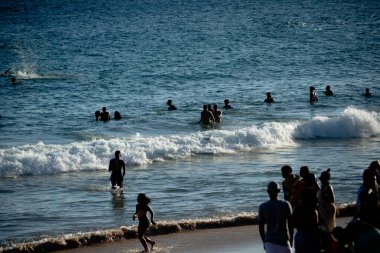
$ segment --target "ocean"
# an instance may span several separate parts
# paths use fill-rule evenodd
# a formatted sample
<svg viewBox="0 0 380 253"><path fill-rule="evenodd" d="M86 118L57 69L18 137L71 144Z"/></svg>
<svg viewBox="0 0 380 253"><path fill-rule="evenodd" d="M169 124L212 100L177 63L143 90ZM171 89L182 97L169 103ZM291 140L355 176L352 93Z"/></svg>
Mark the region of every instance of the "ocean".
<svg viewBox="0 0 380 253"><path fill-rule="evenodd" d="M158 222L177 223L181 221L208 220L216 221L243 215L254 216L260 204L268 199L265 187L269 181L282 182L280 167L288 163L298 175L300 166L307 165L316 176L330 167L337 204L355 203L362 172L372 161L380 159L380 1L291 1L212 0L208 1L128 0L52 0L46 1L28 0L0 1L0 71L10 70L0 78L0 198L0 249L27 242L118 228L123 225L130 227L137 224L132 219L138 193L143 192L152 198L151 204ZM123 195L110 192L108 164L118 149L127 165ZM222 109L224 99L229 99L233 109L223 111L221 123L203 127L198 123L203 104L216 104ZM124 119L96 123L94 112L105 106L113 118L113 111L120 111ZM309 104L309 86L315 86L319 99L317 103ZM271 92L276 103L265 104L266 92ZM327 97L322 93L328 84L335 96ZM166 103L170 98L178 111L168 111ZM363 96L366 87L370 89L372 97ZM10 76L17 78L12 84Z"/></svg>

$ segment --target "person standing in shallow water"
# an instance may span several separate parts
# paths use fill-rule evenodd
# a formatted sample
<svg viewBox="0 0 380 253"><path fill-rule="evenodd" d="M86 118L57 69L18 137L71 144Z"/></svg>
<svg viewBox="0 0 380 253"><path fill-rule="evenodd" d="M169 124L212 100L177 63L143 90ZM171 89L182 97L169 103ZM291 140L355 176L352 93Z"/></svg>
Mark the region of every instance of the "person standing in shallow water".
<svg viewBox="0 0 380 253"><path fill-rule="evenodd" d="M148 242L151 246L152 251L155 244L155 241L151 240L149 237L145 236L145 234L148 229L150 225L150 222L155 226L156 222L154 220L154 213L150 206L149 205L151 201L151 199L143 193L139 193L137 198L137 202L135 214L133 215L133 219L134 221L137 217L139 221L138 228L138 234L137 232L138 237L144 248L144 252L148 252L150 251L147 245ZM147 216L148 211L150 214L150 221Z"/></svg>
<svg viewBox="0 0 380 253"><path fill-rule="evenodd" d="M318 102L318 98L315 90L315 87L311 86L310 87L309 89L310 91L309 95L310 103L314 104L314 103Z"/></svg>
<svg viewBox="0 0 380 253"><path fill-rule="evenodd" d="M293 242L293 229L291 219L292 213L292 209L290 203L286 201L279 200L278 196L280 191L280 187L277 183L272 181L268 184L267 189L268 195L269 193L270 200L260 205L258 218L259 228L260 235L264 245L265 253L291 253L293 249L291 249ZM265 231L265 224L267 229Z"/></svg>
<svg viewBox="0 0 380 253"><path fill-rule="evenodd" d="M100 115L100 120L103 121L108 121L110 120L110 116L109 112L106 111L106 107L104 107L103 106L102 111Z"/></svg>
<svg viewBox="0 0 380 253"><path fill-rule="evenodd" d="M219 109L218 111L218 106L215 104L214 104L212 113L214 117L216 123L220 123L221 121L221 117L222 113Z"/></svg>
<svg viewBox="0 0 380 253"><path fill-rule="evenodd" d="M116 189L116 186L120 186L118 187L123 188L123 179L125 175L125 162L119 158L121 158L121 153L118 149L116 152L115 150L115 158L111 159L109 163L109 170L111 173L111 177L110 179L112 186L113 189Z"/></svg>
<svg viewBox="0 0 380 253"><path fill-rule="evenodd" d="M200 123L205 124L203 125L207 125L215 122L214 116L213 116L212 112L208 111L208 107L207 105L203 105L203 111L201 113L201 118L199 122Z"/></svg>

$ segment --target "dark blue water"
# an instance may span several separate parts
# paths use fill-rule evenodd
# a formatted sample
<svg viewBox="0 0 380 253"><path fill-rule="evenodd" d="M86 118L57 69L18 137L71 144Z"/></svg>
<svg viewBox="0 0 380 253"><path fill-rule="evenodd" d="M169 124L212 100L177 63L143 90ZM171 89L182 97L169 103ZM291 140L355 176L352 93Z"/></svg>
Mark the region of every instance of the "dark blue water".
<svg viewBox="0 0 380 253"><path fill-rule="evenodd" d="M332 180L338 204L354 201L362 170L373 160L378 159L380 126L379 106L380 90L380 3L376 1L133 1L78 1L1 1L0 6L0 72L12 68L8 73L16 78L16 84L12 84L9 76L0 78L0 195L3 204L0 208L0 242L28 240L50 236L130 225L137 194L144 191L152 197L158 220L173 220L219 217L257 211L258 204L266 199L265 186L269 180L281 181L280 167L289 163L297 173L300 166L307 165L317 174L329 167L332 171ZM128 168L123 198L114 198L108 190L108 162L117 148L121 151ZM201 127L198 122L203 104L216 104L221 108L227 97L235 109L223 112L222 123L209 127ZM105 106L111 114L119 110L124 117L121 121L95 122L94 112ZM316 87L319 98L318 104L310 105L308 92L311 85ZM267 91L272 92L275 104L269 105L263 103ZM170 98L179 110L168 113L166 104ZM331 86L335 96L327 97L323 94L326 84ZM362 95L367 86L374 96L366 98Z"/></svg>

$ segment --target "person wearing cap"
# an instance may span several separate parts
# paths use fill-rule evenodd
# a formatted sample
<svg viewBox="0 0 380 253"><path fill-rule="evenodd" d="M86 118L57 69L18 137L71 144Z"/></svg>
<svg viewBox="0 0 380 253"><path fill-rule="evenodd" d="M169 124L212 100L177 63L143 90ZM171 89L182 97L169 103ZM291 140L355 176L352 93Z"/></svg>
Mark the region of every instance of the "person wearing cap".
<svg viewBox="0 0 380 253"><path fill-rule="evenodd" d="M268 195L269 193L270 200L263 203L259 206L259 212L258 217L259 229L260 235L264 245L265 253L292 253L293 235L293 229L291 220L292 214L292 209L290 203L287 201L279 200L280 185L273 181L268 184L267 189Z"/></svg>

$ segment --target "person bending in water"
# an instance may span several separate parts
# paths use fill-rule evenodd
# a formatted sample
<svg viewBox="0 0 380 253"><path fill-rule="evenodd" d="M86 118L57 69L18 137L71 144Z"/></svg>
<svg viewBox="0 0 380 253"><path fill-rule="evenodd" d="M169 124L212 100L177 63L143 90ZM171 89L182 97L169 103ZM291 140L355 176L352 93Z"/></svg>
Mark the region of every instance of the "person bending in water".
<svg viewBox="0 0 380 253"><path fill-rule="evenodd" d="M151 251L155 245L155 241L151 240L149 237L145 236L145 234L148 229L150 225L150 222L154 225L157 223L154 220L154 213L149 204L151 201L151 199L143 193L139 193L137 198L137 202L135 214L133 215L133 219L134 221L137 217L139 221L138 228L138 234L137 232L138 237L144 248L145 252L149 252L150 250L148 249L147 242L151 245ZM149 220L147 216L147 212L151 213L150 214L150 221Z"/></svg>
<svg viewBox="0 0 380 253"><path fill-rule="evenodd" d="M213 115L209 110L208 112L208 107L207 105L203 105L203 111L201 113L201 118L199 122L200 123L207 125L215 122L215 119Z"/></svg>
<svg viewBox="0 0 380 253"><path fill-rule="evenodd" d="M121 153L118 149L116 152L115 150L115 158L111 159L109 163L109 170L111 173L111 177L110 179L112 186L113 189L116 189L116 185L117 185L121 188L123 188L123 180L125 173L125 163L124 161L120 159L121 155Z"/></svg>
<svg viewBox="0 0 380 253"><path fill-rule="evenodd" d="M267 97L264 101L266 103L274 103L274 99L272 97L271 92L268 92L266 93Z"/></svg>

